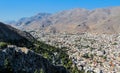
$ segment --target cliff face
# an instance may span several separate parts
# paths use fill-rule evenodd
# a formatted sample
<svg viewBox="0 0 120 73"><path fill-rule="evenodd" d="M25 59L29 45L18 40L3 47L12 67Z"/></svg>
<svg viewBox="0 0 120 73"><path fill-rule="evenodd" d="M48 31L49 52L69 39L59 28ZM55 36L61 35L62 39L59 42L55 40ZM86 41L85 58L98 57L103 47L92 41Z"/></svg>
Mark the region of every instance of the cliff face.
<svg viewBox="0 0 120 73"><path fill-rule="evenodd" d="M39 54L36 53L31 50L25 48L13 47L9 47L3 50L0 50L0 72L4 72L6 73L10 71L10 72L15 73L22 73L20 72L24 73L22 72L27 73L32 73L37 72L41 73L39 72L48 73L68 73L68 72L64 67L60 66L55 66L51 64L48 60L44 58Z"/></svg>

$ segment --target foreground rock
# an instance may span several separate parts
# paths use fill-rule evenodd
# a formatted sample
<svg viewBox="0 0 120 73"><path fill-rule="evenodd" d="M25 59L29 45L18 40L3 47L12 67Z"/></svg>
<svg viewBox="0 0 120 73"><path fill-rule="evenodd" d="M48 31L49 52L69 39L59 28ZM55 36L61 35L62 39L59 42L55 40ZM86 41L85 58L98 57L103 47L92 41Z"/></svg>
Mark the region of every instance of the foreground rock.
<svg viewBox="0 0 120 73"><path fill-rule="evenodd" d="M15 47L11 46L13 47L9 47L3 50L0 50L0 72L3 72L8 73L6 72L10 73L8 72L17 73L22 73L20 72L24 73L22 72L27 73L35 73L33 72L42 73L40 72L45 73L68 73L68 72L64 67L60 66L55 66L51 64L48 60L44 58L39 54L36 53L31 50L24 48Z"/></svg>

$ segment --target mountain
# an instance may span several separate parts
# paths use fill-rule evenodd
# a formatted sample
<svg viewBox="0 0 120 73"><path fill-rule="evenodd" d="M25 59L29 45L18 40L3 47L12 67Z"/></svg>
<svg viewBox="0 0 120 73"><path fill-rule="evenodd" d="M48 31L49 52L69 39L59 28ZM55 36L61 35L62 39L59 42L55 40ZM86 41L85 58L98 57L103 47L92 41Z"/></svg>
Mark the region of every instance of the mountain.
<svg viewBox="0 0 120 73"><path fill-rule="evenodd" d="M120 12L120 7L111 7L107 8L100 8L92 10L83 9L79 8L68 10L67 10L53 14L48 14L40 18L35 18L35 17L40 15L36 15L32 17L28 18L26 18L30 20L23 19L23 21L20 20L16 23L19 23L19 25L17 24L14 25L18 26L16 27L28 31L35 31L39 33L43 32L47 33L46 32L54 33L56 32L65 33L63 32L70 33L80 33L84 32L97 33L119 33L120 29L120 20L119 22L120 18L120 15L119 10ZM27 24L25 23L26 21L27 23Z"/></svg>
<svg viewBox="0 0 120 73"><path fill-rule="evenodd" d="M37 15L27 18L29 17L26 17L22 18L16 22L12 22L8 23L10 22L7 23L10 24L15 27L17 27L21 29L25 29L23 28L31 26L32 27L31 25L35 22L41 21L43 18L46 18L52 14L49 13L38 13Z"/></svg>
<svg viewBox="0 0 120 73"><path fill-rule="evenodd" d="M26 48L22 48L14 46L15 47L10 47L10 46L2 50L0 50L0 73L70 73L62 66L56 66L51 64L47 59L43 58L40 54L36 53L33 51Z"/></svg>
<svg viewBox="0 0 120 73"><path fill-rule="evenodd" d="M35 40L33 36L26 32L24 32L12 27L9 25L3 24L5 23L0 22L0 42L5 42L12 43L16 44L20 46L24 46L24 44L29 44L33 41Z"/></svg>

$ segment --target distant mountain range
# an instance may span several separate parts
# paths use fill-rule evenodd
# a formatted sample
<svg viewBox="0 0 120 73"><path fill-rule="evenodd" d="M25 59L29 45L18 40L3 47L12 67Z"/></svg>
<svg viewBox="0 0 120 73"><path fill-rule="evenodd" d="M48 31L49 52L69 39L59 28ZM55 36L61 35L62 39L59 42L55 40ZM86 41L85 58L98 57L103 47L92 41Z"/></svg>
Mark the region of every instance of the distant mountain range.
<svg viewBox="0 0 120 73"><path fill-rule="evenodd" d="M16 22L13 22L9 23L16 27L23 30L30 31L35 31L39 33L41 32L48 33L55 33L57 32L62 33L66 32L67 33L80 33L84 32L97 33L119 33L120 31L120 7L110 7L108 8L101 8L93 10L90 10L78 8L69 10L62 11L54 14L44 13L40 13L34 16L26 18L23 18Z"/></svg>

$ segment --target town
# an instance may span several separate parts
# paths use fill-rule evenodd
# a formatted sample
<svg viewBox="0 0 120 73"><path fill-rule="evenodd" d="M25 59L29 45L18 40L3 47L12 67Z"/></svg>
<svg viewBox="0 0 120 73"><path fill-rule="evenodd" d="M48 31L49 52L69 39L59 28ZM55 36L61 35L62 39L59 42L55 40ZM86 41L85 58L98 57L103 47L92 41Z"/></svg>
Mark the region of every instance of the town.
<svg viewBox="0 0 120 73"><path fill-rule="evenodd" d="M94 73L120 73L120 44L119 46L120 42L120 34L94 34L86 33L83 33L79 34L56 34L52 35L54 34L49 34L39 37L40 38L39 40L43 41L48 44L58 47L67 47L68 49L68 54L70 59L72 59L73 63L77 66L79 70L85 70L86 73L88 72L92 73L96 72Z"/></svg>

